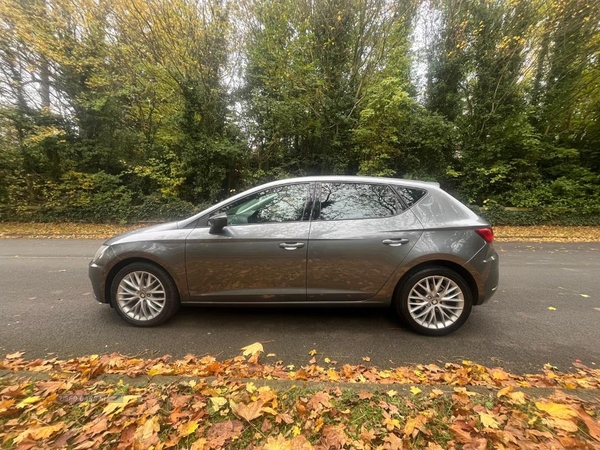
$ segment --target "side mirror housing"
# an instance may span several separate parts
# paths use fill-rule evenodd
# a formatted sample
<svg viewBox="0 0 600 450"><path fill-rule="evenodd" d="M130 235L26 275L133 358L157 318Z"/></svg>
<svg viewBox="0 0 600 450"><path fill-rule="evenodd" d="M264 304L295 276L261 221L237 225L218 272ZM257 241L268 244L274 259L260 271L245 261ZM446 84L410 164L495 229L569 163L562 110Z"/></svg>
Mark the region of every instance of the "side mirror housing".
<svg viewBox="0 0 600 450"><path fill-rule="evenodd" d="M225 213L221 213L211 217L208 221L208 224L210 228L209 233L212 234L217 234L221 232L223 228L227 226L228 217Z"/></svg>

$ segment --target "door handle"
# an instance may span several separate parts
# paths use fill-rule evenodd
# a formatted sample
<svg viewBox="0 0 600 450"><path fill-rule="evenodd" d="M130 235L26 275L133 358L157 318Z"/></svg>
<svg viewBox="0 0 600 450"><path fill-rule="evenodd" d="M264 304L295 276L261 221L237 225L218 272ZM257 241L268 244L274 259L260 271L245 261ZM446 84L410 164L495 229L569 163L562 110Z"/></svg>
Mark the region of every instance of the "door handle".
<svg viewBox="0 0 600 450"><path fill-rule="evenodd" d="M399 238L397 239L385 239L381 242L384 244L394 247L400 246L409 242L409 239L403 238Z"/></svg>
<svg viewBox="0 0 600 450"><path fill-rule="evenodd" d="M286 250L295 250L299 248L301 248L305 246L305 243L301 242L291 243L285 243L285 242L279 244L279 247Z"/></svg>

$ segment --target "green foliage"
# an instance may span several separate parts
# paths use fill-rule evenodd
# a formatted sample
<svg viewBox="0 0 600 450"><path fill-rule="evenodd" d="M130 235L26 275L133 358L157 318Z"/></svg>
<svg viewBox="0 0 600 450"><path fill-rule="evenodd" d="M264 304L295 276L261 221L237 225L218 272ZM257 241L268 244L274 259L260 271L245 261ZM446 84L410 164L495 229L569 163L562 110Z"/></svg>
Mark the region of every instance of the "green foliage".
<svg viewBox="0 0 600 450"><path fill-rule="evenodd" d="M483 217L493 225L531 226L542 225L573 226L600 226L600 203L596 206L595 210L587 210L583 211L570 208L537 208L522 210L507 210L502 206L495 204L491 204L483 208L477 207L472 208L475 212Z"/></svg>
<svg viewBox="0 0 600 450"><path fill-rule="evenodd" d="M186 202L176 197L163 197L156 195L144 197L142 204L134 207L130 218L139 221L169 221L187 218L201 210L209 205L204 205L196 206L188 202Z"/></svg>
<svg viewBox="0 0 600 450"><path fill-rule="evenodd" d="M312 174L365 174L436 180L460 198L472 204L486 205L494 220L538 223L580 217L593 221L600 202L600 5L590 0L450 0L390 2L386 0L333 0L318 2L306 0L241 0L237 2L177 0L8 0L0 3L0 219L107 221L166 220L194 213L197 206L219 200L248 186L275 179ZM491 204L535 210L516 213L490 209Z"/></svg>

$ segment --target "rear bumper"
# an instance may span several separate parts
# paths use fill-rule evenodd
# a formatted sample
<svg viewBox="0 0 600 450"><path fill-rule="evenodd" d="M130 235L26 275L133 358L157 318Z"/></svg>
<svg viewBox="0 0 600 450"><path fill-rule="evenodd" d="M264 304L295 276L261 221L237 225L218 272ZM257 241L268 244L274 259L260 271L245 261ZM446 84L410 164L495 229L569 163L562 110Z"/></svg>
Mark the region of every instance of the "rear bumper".
<svg viewBox="0 0 600 450"><path fill-rule="evenodd" d="M468 263L470 270L477 282L478 288L478 297L473 304L480 305L488 301L497 291L499 283L499 257L492 244L486 244Z"/></svg>

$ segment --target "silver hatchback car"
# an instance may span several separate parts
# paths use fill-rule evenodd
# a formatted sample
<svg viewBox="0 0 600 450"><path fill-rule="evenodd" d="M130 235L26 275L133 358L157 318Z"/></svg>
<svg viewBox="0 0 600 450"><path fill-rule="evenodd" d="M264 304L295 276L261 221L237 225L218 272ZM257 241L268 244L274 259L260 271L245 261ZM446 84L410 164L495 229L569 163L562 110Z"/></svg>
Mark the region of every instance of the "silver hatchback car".
<svg viewBox="0 0 600 450"><path fill-rule="evenodd" d="M129 324L152 327L169 319L182 304L224 305L393 306L402 320L414 330L425 335L445 335L459 328L467 320L473 305L481 305L497 290L499 275L498 256L493 246L493 233L489 224L434 183L395 179L346 176L323 176L281 180L250 189L213 206L188 219L137 230L111 238L99 249L88 269L95 297L100 302L110 304Z"/></svg>

